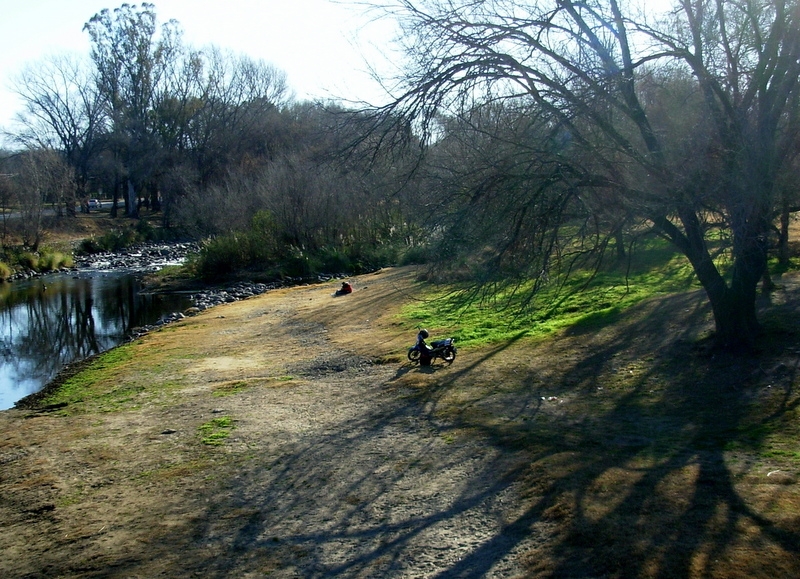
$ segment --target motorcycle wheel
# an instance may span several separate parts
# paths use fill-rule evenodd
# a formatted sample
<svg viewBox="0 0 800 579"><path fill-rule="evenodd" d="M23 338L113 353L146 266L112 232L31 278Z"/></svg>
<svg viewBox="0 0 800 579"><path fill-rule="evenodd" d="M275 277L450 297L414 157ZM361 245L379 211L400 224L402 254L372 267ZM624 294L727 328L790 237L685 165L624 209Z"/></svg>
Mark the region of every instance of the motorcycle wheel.
<svg viewBox="0 0 800 579"><path fill-rule="evenodd" d="M442 358L445 362L452 363L454 360L456 356L456 350L453 348L446 348L442 354Z"/></svg>
<svg viewBox="0 0 800 579"><path fill-rule="evenodd" d="M413 362L418 362L419 360L421 355L420 351L414 348L410 348L408 352L408 359Z"/></svg>

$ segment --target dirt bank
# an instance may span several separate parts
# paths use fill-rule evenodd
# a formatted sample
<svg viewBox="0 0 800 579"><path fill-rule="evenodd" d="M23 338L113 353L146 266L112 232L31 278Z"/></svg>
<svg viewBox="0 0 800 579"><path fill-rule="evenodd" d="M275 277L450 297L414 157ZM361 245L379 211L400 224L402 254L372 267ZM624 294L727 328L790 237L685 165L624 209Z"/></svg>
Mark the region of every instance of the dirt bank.
<svg viewBox="0 0 800 579"><path fill-rule="evenodd" d="M0 417L2 474L0 574L7 577L102 576L231 576L429 576L453 566L499 536L504 521L514 515L513 484L497 475L514 468L514 462L480 441L456 435L411 396L407 372L418 374L411 382L425 382L455 371L440 365L423 374L401 363L396 354L412 341L414 332L391 315L406 298L411 272L394 270L361 277L352 296L331 298L333 285L284 290L214 309L184 323L141 339L110 391L125 390L97 402L72 404L51 412L9 411ZM484 557L496 576L509 576L518 571L512 550L500 541ZM219 446L204 444L202 426L222 417L231 418L230 436ZM157 367L168 359L171 367Z"/></svg>
<svg viewBox="0 0 800 579"><path fill-rule="evenodd" d="M758 569L796 573L800 519L790 511L798 505L797 461L787 455L768 459L742 449L716 449L697 403L720 414L729 395L701 402L662 379L679 371L658 365L682 352L681 369L689 372L698 356L691 344L709 328L708 314L698 296L680 296L641 308L624 326L571 334L549 344L512 344L460 352L454 365L420 369L403 359L415 333L413 325L395 315L415 295L413 270L400 268L355 278L353 295L333 298L337 283L281 290L216 308L146 336L83 372L92 394L65 394L66 405L44 410L11 410L0 414L0 577L547 577L759 576ZM786 346L756 375L764 360L714 366L714 373L763 402L768 416L777 408L797 412L794 377L799 351ZM730 439L745 419L735 416L720 426ZM658 412L629 402L634 395L652 401ZM687 573L671 574L673 564Z"/></svg>

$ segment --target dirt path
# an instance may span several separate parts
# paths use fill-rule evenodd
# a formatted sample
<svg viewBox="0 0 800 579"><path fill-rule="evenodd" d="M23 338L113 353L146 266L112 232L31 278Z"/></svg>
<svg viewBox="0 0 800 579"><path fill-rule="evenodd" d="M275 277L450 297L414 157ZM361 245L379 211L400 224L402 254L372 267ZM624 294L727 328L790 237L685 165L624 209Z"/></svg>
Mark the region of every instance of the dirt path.
<svg viewBox="0 0 800 579"><path fill-rule="evenodd" d="M408 298L413 279L410 270L397 269L357 278L353 295L332 299L333 284L283 290L205 312L183 323L145 337L131 349L133 356L97 380L108 384L109 395L91 402L77 401L52 413L15 410L0 414L0 577L514 577L523 573L519 557L547 535L545 523L526 522L513 475L523 457L500 451L476 433L460 432L441 419L434 398L419 396L425 386L460 371L470 360L461 354L453 367L412 368L401 358L415 331L391 315ZM218 447L202 443L202 438L214 432L230 433Z"/></svg>

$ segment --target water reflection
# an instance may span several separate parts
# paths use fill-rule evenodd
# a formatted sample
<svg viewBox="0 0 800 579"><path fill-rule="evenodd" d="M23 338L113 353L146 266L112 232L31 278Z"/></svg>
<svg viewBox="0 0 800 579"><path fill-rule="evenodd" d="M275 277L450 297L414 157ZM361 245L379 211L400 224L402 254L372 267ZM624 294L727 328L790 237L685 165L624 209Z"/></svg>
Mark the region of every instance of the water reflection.
<svg viewBox="0 0 800 579"><path fill-rule="evenodd" d="M131 328L154 323L165 314L185 309L191 304L185 296L157 296L140 294L140 282L135 276L122 274L84 274L79 276L69 275L50 276L26 282L0 285L0 410L12 407L17 400L42 388L67 364L107 350L122 343Z"/></svg>

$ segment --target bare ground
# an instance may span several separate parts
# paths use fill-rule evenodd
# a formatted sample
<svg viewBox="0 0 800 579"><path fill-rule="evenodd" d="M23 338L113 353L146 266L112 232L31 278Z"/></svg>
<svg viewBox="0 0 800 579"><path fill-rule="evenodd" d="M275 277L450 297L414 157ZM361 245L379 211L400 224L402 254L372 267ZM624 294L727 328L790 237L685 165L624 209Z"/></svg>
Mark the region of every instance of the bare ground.
<svg viewBox="0 0 800 579"><path fill-rule="evenodd" d="M69 397L66 407L18 409L0 413L0 575L4 577L633 577L800 577L800 531L797 440L798 396L796 389L800 342L795 326L798 291L792 279L771 297L772 331L760 355L724 357L701 346L710 322L701 295L689 294L650 301L610 326L572 331L546 342L520 342L460 351L454 364L420 368L404 360L416 330L395 315L414 296L414 270L399 268L357 278L353 295L333 299L334 284L280 290L209 311L136 341L111 365L87 369L92 394Z"/></svg>

